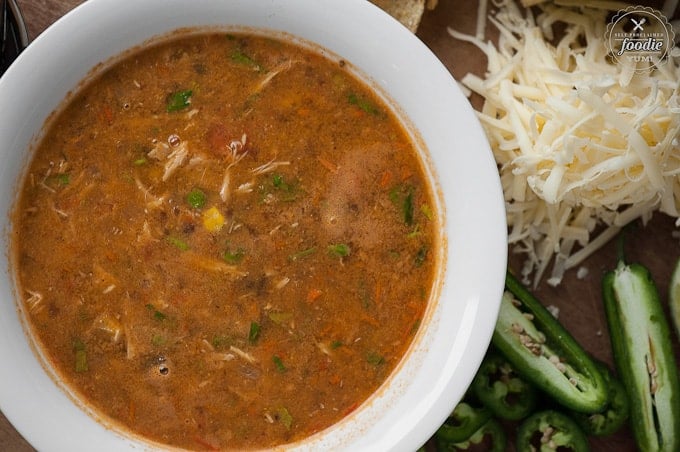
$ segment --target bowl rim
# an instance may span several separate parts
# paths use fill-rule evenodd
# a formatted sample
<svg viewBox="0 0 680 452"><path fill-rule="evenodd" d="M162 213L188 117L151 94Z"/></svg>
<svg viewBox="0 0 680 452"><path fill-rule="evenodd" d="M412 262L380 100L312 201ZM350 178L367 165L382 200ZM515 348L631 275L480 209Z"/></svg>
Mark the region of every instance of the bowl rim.
<svg viewBox="0 0 680 452"><path fill-rule="evenodd" d="M210 8L218 18L248 17L256 28L283 31L314 42L349 61L403 113L429 148L431 174L441 193L445 217L446 279L440 290L440 300L454 300L458 303L439 301L433 305L428 332L417 338L409 353L419 356L419 362L407 363L398 370L399 378L391 378L388 400L375 396L352 415L320 434L292 446L303 451L321 446L350 449L367 447L383 450L414 450L430 437L466 391L490 341L503 287L507 252L504 204L495 162L481 126L449 71L417 37L381 10L365 0L259 0L201 1L188 6L184 0L148 0L122 5L116 0L88 0L55 22L28 46L0 80L0 144L5 149L23 148L39 139L29 123L42 124L48 115L96 64L162 33L146 33L133 29L134 20L120 30L115 27L164 8L171 9L152 20L153 31L183 28L192 20L203 26L222 25L205 16ZM107 428L87 407L63 407L72 397L65 388L57 389L48 370L36 361L18 369L10 367L0 371L0 380L13 383L0 387L0 408L17 430L38 449L77 450L103 437L109 439L100 450L120 450L121 446L136 448L141 446ZM16 321L20 320L21 312L5 299L0 307L0 359L20 358L31 349L26 336L16 337ZM45 84L55 89L42 104L53 108L27 107L12 121L3 105L18 96L31 95L27 87ZM16 172L28 163L14 156L13 163L0 169L0 180L12 180L0 186L0 211L9 212L14 200L8 189L18 181ZM73 58L73 44L79 47L80 64L60 70L52 82L33 67L46 61L47 67L58 68L63 59ZM0 283L0 298L14 282L8 264L3 262ZM108 37L115 41L116 50L89 51L88 43L96 43ZM2 237L7 261L12 226L6 217ZM383 68L375 68L375 54L389 56ZM455 145L463 149L479 149L476 154L448 148ZM388 418L375 418L385 410L392 414ZM447 332L452 336L445 341L435 341ZM48 398L50 402L42 405L35 399ZM268 7L266 15L253 10ZM58 425L46 429L47 420ZM411 82L405 94L404 79ZM72 429L80 435L63 435ZM425 375L436 370L438 378ZM449 279L449 274L466 276ZM423 93L427 102L416 97ZM83 33L74 37L74 29ZM418 389L419 398L411 396Z"/></svg>

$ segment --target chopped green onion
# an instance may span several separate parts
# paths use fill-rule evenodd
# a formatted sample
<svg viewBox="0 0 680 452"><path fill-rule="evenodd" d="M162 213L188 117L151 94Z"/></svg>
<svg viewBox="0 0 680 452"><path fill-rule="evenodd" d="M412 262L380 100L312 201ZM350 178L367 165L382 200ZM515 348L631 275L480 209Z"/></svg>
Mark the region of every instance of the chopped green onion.
<svg viewBox="0 0 680 452"><path fill-rule="evenodd" d="M268 202L268 199L275 196L277 200L285 202L291 202L296 201L297 197L303 191L299 188L298 179L286 180L282 174L273 174L270 179L264 183L260 184L259 189L262 197L260 201Z"/></svg>
<svg viewBox="0 0 680 452"><path fill-rule="evenodd" d="M409 332L410 336L411 335L415 334L418 330L421 324L421 318L417 319L416 320L413 324Z"/></svg>
<svg viewBox="0 0 680 452"><path fill-rule="evenodd" d="M372 290L369 290L366 284L366 281L362 280L359 285L359 295L363 308L367 310L372 308L376 304L372 298Z"/></svg>
<svg viewBox="0 0 680 452"><path fill-rule="evenodd" d="M419 267L426 261L428 253L428 249L427 246L423 245L417 252L415 257L414 262L417 267Z"/></svg>
<svg viewBox="0 0 680 452"><path fill-rule="evenodd" d="M284 188L284 185L283 176L279 174L276 174L272 176L272 182L274 187L277 188Z"/></svg>
<svg viewBox="0 0 680 452"><path fill-rule="evenodd" d="M227 262L231 264L237 264L242 261L245 255L245 251L243 249L239 248L234 251L228 248L223 255L223 259Z"/></svg>
<svg viewBox="0 0 680 452"><path fill-rule="evenodd" d="M75 339L73 345L75 356L75 371L79 373L88 371L89 370L86 347L85 343L79 339Z"/></svg>
<svg viewBox="0 0 680 452"><path fill-rule="evenodd" d="M199 209L205 206L206 202L206 195L203 191L198 188L194 188L187 194L186 199L187 203L192 207L196 209Z"/></svg>
<svg viewBox="0 0 680 452"><path fill-rule="evenodd" d="M381 355L375 352L370 352L366 357L367 362L372 365L374 366L378 366L384 363L384 357Z"/></svg>
<svg viewBox="0 0 680 452"><path fill-rule="evenodd" d="M80 373L81 372L85 372L89 370L87 358L87 354L85 350L76 350L75 355L75 371Z"/></svg>
<svg viewBox="0 0 680 452"><path fill-rule="evenodd" d="M400 196L400 186L395 186L390 190L388 195L392 203L396 205L399 204Z"/></svg>
<svg viewBox="0 0 680 452"><path fill-rule="evenodd" d="M401 209L402 216L405 224L411 226L414 222L414 187L407 185L405 186L399 185L392 188L389 193L389 197L393 204Z"/></svg>
<svg viewBox="0 0 680 452"><path fill-rule="evenodd" d="M286 429L290 429L292 425L293 419L293 418L289 412L285 407L282 407L277 410L277 416L279 420L286 428Z"/></svg>
<svg viewBox="0 0 680 452"><path fill-rule="evenodd" d="M187 251L189 248L189 244L184 241L180 239L175 237L171 236L167 237L168 244L169 243L174 246L178 249L182 251Z"/></svg>
<svg viewBox="0 0 680 452"><path fill-rule="evenodd" d="M251 322L248 336L248 340L251 344L256 342L259 337L261 328L259 324L256 322Z"/></svg>
<svg viewBox="0 0 680 452"><path fill-rule="evenodd" d="M332 244L328 246L328 249L329 253L338 257L345 257L350 255L350 249L348 245L341 243L339 244Z"/></svg>
<svg viewBox="0 0 680 452"><path fill-rule="evenodd" d="M370 114L376 115L380 114L380 111L373 103L366 99L360 97L355 93L350 93L348 96L348 100L350 104L355 105L363 111Z"/></svg>
<svg viewBox="0 0 680 452"><path fill-rule="evenodd" d="M192 90L181 90L173 93L168 96L166 108L168 112L172 112L181 110L188 107L191 102Z"/></svg>
<svg viewBox="0 0 680 452"><path fill-rule="evenodd" d="M342 346L343 344L342 342L338 340L333 340L330 345L331 349L336 349Z"/></svg>
<svg viewBox="0 0 680 452"><path fill-rule="evenodd" d="M124 172L119 176L123 179L122 180L128 183L133 184L135 183L135 179L134 178L130 172Z"/></svg>
<svg viewBox="0 0 680 452"><path fill-rule="evenodd" d="M290 261L295 261L299 259L310 255L316 252L316 247L313 247L306 249L293 254L289 256Z"/></svg>
<svg viewBox="0 0 680 452"><path fill-rule="evenodd" d="M271 312L267 315L273 322L280 325L292 319L292 313L288 312Z"/></svg>
<svg viewBox="0 0 680 452"><path fill-rule="evenodd" d="M62 173L64 174L56 174L55 178L61 186L68 185L70 182L70 174L66 173Z"/></svg>
<svg viewBox="0 0 680 452"><path fill-rule="evenodd" d="M232 345L233 341L232 337L224 335L215 335L212 339L211 344L216 348L224 348L228 346Z"/></svg>
<svg viewBox="0 0 680 452"><path fill-rule="evenodd" d="M252 67L259 72L263 71L264 69L262 65L256 61L251 57L240 50L234 50L231 55L231 60L237 63Z"/></svg>
<svg viewBox="0 0 680 452"><path fill-rule="evenodd" d="M157 346L161 346L165 344L166 342L166 338L161 335L157 334L153 336L151 340L152 345Z"/></svg>
<svg viewBox="0 0 680 452"><path fill-rule="evenodd" d="M154 319L161 321L165 320L167 317L165 314L159 311L151 304L146 304L146 308L152 311Z"/></svg>
<svg viewBox="0 0 680 452"><path fill-rule="evenodd" d="M273 355L272 360L278 372L285 373L287 370L286 366L283 363L281 359L278 355Z"/></svg>
<svg viewBox="0 0 680 452"><path fill-rule="evenodd" d="M295 183L290 183L285 181L283 176L279 174L272 175L272 184L274 189L282 191L285 195L280 199L286 201L292 201L296 200L297 192Z"/></svg>
<svg viewBox="0 0 680 452"><path fill-rule="evenodd" d="M411 239L414 238L418 237L421 233L419 225L416 225L414 229L409 233L408 232L407 237Z"/></svg>
<svg viewBox="0 0 680 452"><path fill-rule="evenodd" d="M133 165L136 166L141 166L147 163L148 160L144 157L141 157L133 161Z"/></svg>
<svg viewBox="0 0 680 452"><path fill-rule="evenodd" d="M50 176L47 178L47 182L51 185L64 186L68 185L70 182L70 174L66 173L61 173L59 174L54 174Z"/></svg>
<svg viewBox="0 0 680 452"><path fill-rule="evenodd" d="M404 216L404 220L407 225L412 225L414 220L414 215L413 194L413 190L411 187L404 198L402 207Z"/></svg>
<svg viewBox="0 0 680 452"><path fill-rule="evenodd" d="M242 108L242 112L246 112L253 108L253 107L255 103L259 98L261 94L258 92L256 93L250 94L246 99Z"/></svg>
<svg viewBox="0 0 680 452"><path fill-rule="evenodd" d="M421 211L427 219L431 221L434 217L433 211L432 210L428 204L422 204L420 209Z"/></svg>

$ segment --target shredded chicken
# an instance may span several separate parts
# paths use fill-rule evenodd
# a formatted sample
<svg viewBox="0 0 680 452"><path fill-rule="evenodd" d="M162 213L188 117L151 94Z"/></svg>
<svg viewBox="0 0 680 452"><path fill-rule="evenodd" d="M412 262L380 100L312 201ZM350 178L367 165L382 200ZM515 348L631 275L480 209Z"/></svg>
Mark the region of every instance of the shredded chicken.
<svg viewBox="0 0 680 452"><path fill-rule="evenodd" d="M231 169L239 163L247 155L247 151L243 151L247 138L244 133L240 141L232 142L230 145L230 161L225 170L221 187L219 191L220 197L223 202L228 202L230 193L231 175Z"/></svg>
<svg viewBox="0 0 680 452"><path fill-rule="evenodd" d="M161 206L166 200L166 195L158 196L152 193L151 189L147 187L142 183L138 177L135 177L134 180L137 187L144 195L145 200L147 200L146 208L156 208Z"/></svg>
<svg viewBox="0 0 680 452"><path fill-rule="evenodd" d="M253 92L255 94L263 90L275 77L284 72L290 69L296 61L288 60L281 63L268 72L264 78L258 82Z"/></svg>
<svg viewBox="0 0 680 452"><path fill-rule="evenodd" d="M189 154L189 149L188 142L182 141L176 146L172 147L165 143L161 142L156 143L156 145L153 150L148 153L148 156L164 163L164 167L165 171L161 180L166 181L177 169L183 165Z"/></svg>
<svg viewBox="0 0 680 452"><path fill-rule="evenodd" d="M262 165L252 169L251 172L255 175L259 175L271 172L277 169L278 167L290 165L290 161L276 161L276 159L273 159L268 162Z"/></svg>
<svg viewBox="0 0 680 452"><path fill-rule="evenodd" d="M122 336L124 328L120 321L113 315L107 312L104 312L95 319L92 326L93 329L101 331L107 334L113 343L118 343Z"/></svg>
<svg viewBox="0 0 680 452"><path fill-rule="evenodd" d="M230 346L230 351L231 351L241 358L252 364L257 362L257 359L249 353L246 352L234 346Z"/></svg>
<svg viewBox="0 0 680 452"><path fill-rule="evenodd" d="M236 277L244 277L248 274L235 265L230 265L221 261L203 256L188 251L182 254L189 262L192 266L206 270L215 272L219 272L232 275Z"/></svg>
<svg viewBox="0 0 680 452"><path fill-rule="evenodd" d="M34 291L26 289L26 291L30 296L24 300L30 311L34 312L42 308L43 295L39 292Z"/></svg>

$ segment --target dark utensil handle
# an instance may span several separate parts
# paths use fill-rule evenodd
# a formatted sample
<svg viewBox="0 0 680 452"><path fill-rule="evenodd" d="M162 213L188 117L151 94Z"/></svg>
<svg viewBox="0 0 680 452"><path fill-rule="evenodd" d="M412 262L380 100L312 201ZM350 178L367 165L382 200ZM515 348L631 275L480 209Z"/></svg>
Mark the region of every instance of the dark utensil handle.
<svg viewBox="0 0 680 452"><path fill-rule="evenodd" d="M28 36L26 27L19 7L15 0L2 0L2 30L0 36L2 37L0 69L0 74L4 73L5 71L28 44Z"/></svg>

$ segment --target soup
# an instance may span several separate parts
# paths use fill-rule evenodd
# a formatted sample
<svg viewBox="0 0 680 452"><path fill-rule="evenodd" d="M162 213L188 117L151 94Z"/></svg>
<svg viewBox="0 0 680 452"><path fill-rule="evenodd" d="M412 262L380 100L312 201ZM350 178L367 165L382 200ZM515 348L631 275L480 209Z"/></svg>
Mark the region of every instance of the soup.
<svg viewBox="0 0 680 452"><path fill-rule="evenodd" d="M49 364L77 397L105 419L148 440L186 449L235 449L271 447L300 440L326 428L350 414L379 389L404 356L423 318L432 292L440 238L433 194L415 145L390 108L341 61L286 40L250 34L209 33L179 36L130 53L82 87L50 121L26 173L15 213L12 235L16 272L30 329Z"/></svg>

